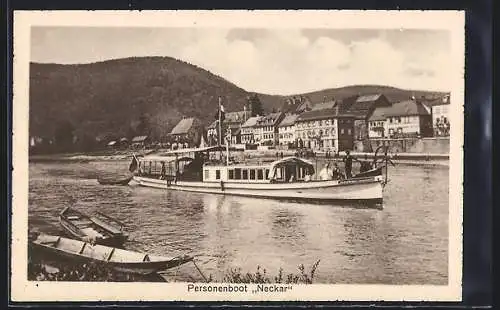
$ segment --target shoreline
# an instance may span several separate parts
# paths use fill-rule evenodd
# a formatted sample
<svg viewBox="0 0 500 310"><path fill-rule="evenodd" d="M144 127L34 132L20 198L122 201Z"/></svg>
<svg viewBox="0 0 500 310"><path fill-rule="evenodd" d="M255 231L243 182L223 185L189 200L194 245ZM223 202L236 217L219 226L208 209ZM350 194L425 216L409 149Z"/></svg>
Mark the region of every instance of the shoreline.
<svg viewBox="0 0 500 310"><path fill-rule="evenodd" d="M76 153L64 154L42 155L29 155L29 163L60 162L71 162L86 163L100 161L123 161L130 160L132 156L132 152L117 152L105 154L101 153ZM392 156L393 163L399 165L422 166L440 166L449 167L449 155L445 154L406 153L400 153ZM276 158L276 153L283 153L284 156L293 156L295 151L282 151L274 150L262 151L250 150L245 152L248 158L264 158L272 160ZM365 158L372 160L375 153L370 153L352 152L351 155L361 160ZM325 158L324 152L316 152L318 160L325 160L337 161L342 160L342 156L335 158ZM133 153L137 156L142 156L160 152L167 150L143 150L138 152ZM313 158L307 158L310 160L316 160Z"/></svg>

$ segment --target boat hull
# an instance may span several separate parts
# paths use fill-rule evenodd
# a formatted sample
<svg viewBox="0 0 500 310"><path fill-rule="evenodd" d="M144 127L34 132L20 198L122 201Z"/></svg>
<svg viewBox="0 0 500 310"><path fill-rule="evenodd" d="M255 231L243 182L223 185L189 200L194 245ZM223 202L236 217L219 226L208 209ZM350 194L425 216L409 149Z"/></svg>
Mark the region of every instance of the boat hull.
<svg viewBox="0 0 500 310"><path fill-rule="evenodd" d="M82 255L68 251L32 242L30 245L30 251L36 259L65 261L69 263L91 263L120 272L141 275L149 275L182 265L192 260L192 257L186 256L161 261L139 262L118 262L106 261L99 259Z"/></svg>
<svg viewBox="0 0 500 310"><path fill-rule="evenodd" d="M353 180L349 180L339 181L335 180L327 181L316 181L296 183L256 183L254 184L242 183L195 182L182 182L172 183L164 180L135 176L134 179L139 185L154 188L185 191L194 192L216 194L254 197L259 198L314 201L327 202L341 201L346 202L358 202L381 203L383 198L383 186L379 177Z"/></svg>

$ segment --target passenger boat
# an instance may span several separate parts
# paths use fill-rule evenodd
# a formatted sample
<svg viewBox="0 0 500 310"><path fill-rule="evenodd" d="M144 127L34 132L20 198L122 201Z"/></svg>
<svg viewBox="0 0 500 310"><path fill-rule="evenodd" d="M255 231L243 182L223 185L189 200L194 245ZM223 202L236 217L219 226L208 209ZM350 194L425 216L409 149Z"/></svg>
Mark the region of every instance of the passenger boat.
<svg viewBox="0 0 500 310"><path fill-rule="evenodd" d="M98 176L97 181L98 179L99 184L104 185L127 185L133 178L133 174L128 174L130 175L102 175Z"/></svg>
<svg viewBox="0 0 500 310"><path fill-rule="evenodd" d="M67 206L59 215L59 222L66 232L73 237L83 241L91 241L99 244L113 246L120 246L127 240L128 236L123 230L124 224L117 220L102 213L98 212L96 216L90 216Z"/></svg>
<svg viewBox="0 0 500 310"><path fill-rule="evenodd" d="M310 180L310 176L315 174L314 164L304 159L292 156L266 163L262 162L257 163L239 162L229 159L229 149L220 146L191 149L181 149L154 156L146 156L139 161L135 156L133 160L138 162L134 180L142 186L164 189L215 194L245 196L263 198L328 202L335 201L358 202L381 203L383 199L383 179L381 175L369 176L358 176L354 178L333 180ZM222 153L225 149L227 157L224 161ZM220 157L214 156L219 152ZM192 153L194 156L185 156Z"/></svg>
<svg viewBox="0 0 500 310"><path fill-rule="evenodd" d="M173 257L166 257L142 253L100 245L94 245L88 242L50 235L40 234L34 240L30 240L29 246L33 254L39 257L50 258L55 257L80 263L96 263L113 269L117 271L134 274L146 275L155 273L179 266L193 260L193 256L184 255Z"/></svg>

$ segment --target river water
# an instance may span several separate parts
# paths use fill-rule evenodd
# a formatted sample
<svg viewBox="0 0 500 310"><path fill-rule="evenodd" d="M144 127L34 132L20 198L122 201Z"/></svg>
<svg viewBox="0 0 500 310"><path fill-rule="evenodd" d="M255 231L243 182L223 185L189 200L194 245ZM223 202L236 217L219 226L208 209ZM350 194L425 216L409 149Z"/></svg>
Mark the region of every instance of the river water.
<svg viewBox="0 0 500 310"><path fill-rule="evenodd" d="M241 272L255 272L258 266L265 268L268 275L275 276L281 267L284 274L298 272L298 265L303 264L307 270L320 259L313 283L350 284L429 284L446 285L448 278L448 188L449 170L447 166L435 167L397 165L389 170L390 182L385 186L384 209L369 209L350 206L307 204L248 198L158 190L137 186L132 183L128 186L105 186L97 184L96 175L103 171L127 170L128 162L95 161L87 163L30 163L29 175L29 226L46 233L59 234L58 214L64 207L73 203L74 207L87 213L100 211L117 218L126 224L130 237L124 248L171 256L184 253L195 255L197 264L206 276L221 280L228 269L241 268ZM176 280L201 279L194 267L184 266L166 274Z"/></svg>

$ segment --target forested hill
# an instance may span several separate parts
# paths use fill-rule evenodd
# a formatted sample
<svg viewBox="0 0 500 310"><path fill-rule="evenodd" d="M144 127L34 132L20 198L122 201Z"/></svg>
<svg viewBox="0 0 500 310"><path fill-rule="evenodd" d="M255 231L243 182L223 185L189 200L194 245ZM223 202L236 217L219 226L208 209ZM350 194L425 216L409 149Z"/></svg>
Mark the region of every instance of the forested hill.
<svg viewBox="0 0 500 310"><path fill-rule="evenodd" d="M74 65L46 64L32 63L30 67L30 134L40 136L52 136L59 126L69 120L77 135L84 134L95 137L112 132L118 136L129 136L148 132L155 136L161 136L169 132L183 116L192 116L200 118L205 123L211 122L218 106L218 96L222 96L226 111L242 110L249 93L233 84L199 67L168 57L144 57L113 60L90 64ZM265 101L264 110L269 111L281 104L281 97L263 95L259 98Z"/></svg>
<svg viewBox="0 0 500 310"><path fill-rule="evenodd" d="M94 140L99 136L129 137L145 133L157 138L166 135L183 116L200 118L207 126L212 121L218 105L218 96L222 96L226 111L242 110L250 93L226 80L202 68L168 57L142 57L112 60L89 64L68 65L32 63L30 67L30 135L53 138L59 132L74 129L74 135ZM412 92L391 87L366 85L323 90L306 94L312 102L319 102L325 97L335 97L339 99L355 94L375 93L380 92L386 94L391 99L407 98ZM284 96L258 94L266 113L278 109L283 105Z"/></svg>

